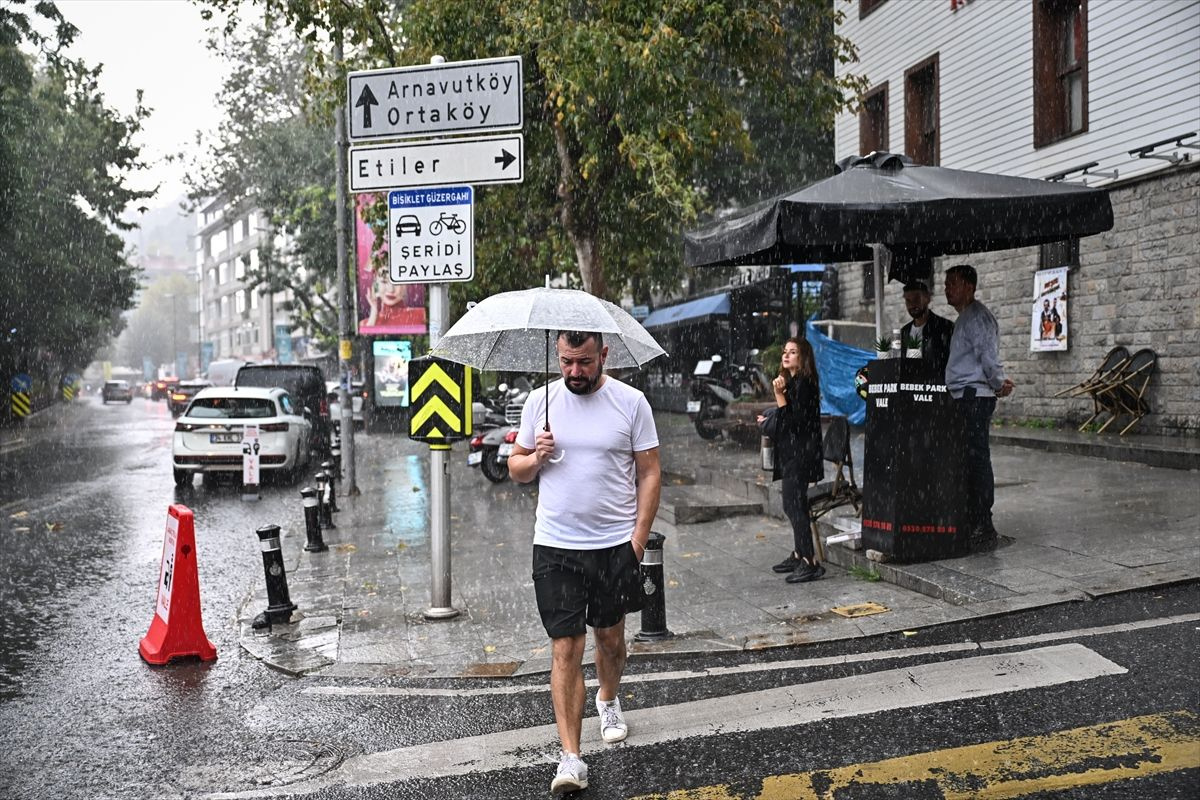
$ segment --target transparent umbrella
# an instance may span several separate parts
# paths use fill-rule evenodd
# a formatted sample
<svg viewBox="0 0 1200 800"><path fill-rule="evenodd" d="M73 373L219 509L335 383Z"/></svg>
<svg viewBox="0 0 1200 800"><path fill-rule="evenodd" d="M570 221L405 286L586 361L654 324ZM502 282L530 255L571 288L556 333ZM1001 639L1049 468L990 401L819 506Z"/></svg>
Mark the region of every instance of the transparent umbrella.
<svg viewBox="0 0 1200 800"><path fill-rule="evenodd" d="M431 355L484 370L550 371L550 350L551 332L574 330L601 333L609 351L606 364L609 368L639 367L665 352L648 332L626 312L614 304L580 290L537 288L497 294L487 298L469 310L440 339ZM546 427L549 431L548 412L549 380L547 382Z"/></svg>

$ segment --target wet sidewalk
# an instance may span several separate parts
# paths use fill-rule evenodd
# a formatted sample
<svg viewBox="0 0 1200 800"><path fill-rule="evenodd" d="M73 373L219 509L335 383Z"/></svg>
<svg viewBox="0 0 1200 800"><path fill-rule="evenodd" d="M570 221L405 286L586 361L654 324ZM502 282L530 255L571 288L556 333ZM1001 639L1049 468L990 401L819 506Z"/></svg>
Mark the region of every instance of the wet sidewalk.
<svg viewBox="0 0 1200 800"><path fill-rule="evenodd" d="M860 551L827 544L827 575L818 582L790 586L769 568L791 550L791 530L782 514L777 487L758 467L758 451L726 440L702 441L683 414L657 414L664 472L664 502L654 529L666 535L665 561L667 623L674 636L658 643L630 643L631 658L641 653L730 651L910 631L937 624L1200 578L1200 476L1197 472L1046 450L1031 440L1005 444L1004 428L994 432L993 457L997 483L995 517L1003 542L995 552L920 564L900 565L869 563ZM537 485L491 484L467 465L462 444L451 454L453 605L463 613L453 620L429 622L421 615L430 602L426 448L401 437L373 433L356 437L360 498L339 498L338 528L325 532L329 553L306 554L304 529L283 531L291 599L299 606L292 623L257 632L248 623L267 603L264 588L258 586L240 613L243 647L282 671L337 676L506 676L548 670L548 642L536 614L529 558ZM862 432L853 445L857 479L862 482ZM636 613L626 621L630 640L641 625Z"/></svg>

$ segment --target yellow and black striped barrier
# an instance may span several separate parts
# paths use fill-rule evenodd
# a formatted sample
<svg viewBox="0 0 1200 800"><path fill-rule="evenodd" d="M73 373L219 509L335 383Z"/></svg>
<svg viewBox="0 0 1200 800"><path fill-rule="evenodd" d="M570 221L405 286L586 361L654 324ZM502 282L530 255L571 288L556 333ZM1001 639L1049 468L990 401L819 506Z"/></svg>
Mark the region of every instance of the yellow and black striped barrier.
<svg viewBox="0 0 1200 800"><path fill-rule="evenodd" d="M409 361L410 411L409 438L435 445L446 444L468 437L472 429L471 371L469 367L433 357L423 357Z"/></svg>
<svg viewBox="0 0 1200 800"><path fill-rule="evenodd" d="M32 411L31 393L32 385L32 380L29 375L23 373L13 376L10 382L11 393L10 400L12 415L17 418L24 418L29 416Z"/></svg>

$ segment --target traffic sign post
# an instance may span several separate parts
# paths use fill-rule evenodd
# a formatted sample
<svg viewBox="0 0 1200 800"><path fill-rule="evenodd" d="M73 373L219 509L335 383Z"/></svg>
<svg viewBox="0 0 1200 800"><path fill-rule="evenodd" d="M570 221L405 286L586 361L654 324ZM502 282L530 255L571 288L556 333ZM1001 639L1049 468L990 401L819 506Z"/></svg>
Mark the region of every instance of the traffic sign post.
<svg viewBox="0 0 1200 800"><path fill-rule="evenodd" d="M372 192L397 188L465 184L519 183L523 181L523 134L454 139L426 142L355 147L350 149L349 164L350 191L355 193Z"/></svg>
<svg viewBox="0 0 1200 800"><path fill-rule="evenodd" d="M259 427L255 425L247 425L243 428L242 443L242 462L243 500L259 500L260 471L260 442Z"/></svg>
<svg viewBox="0 0 1200 800"><path fill-rule="evenodd" d="M521 56L423 65L401 68L353 72L347 75L349 134L351 140L410 138L430 135L487 131L517 130L523 127L523 77Z"/></svg>
<svg viewBox="0 0 1200 800"><path fill-rule="evenodd" d="M474 277L473 224L473 189L469 186L393 191L388 195L390 278L393 283L433 283L470 281Z"/></svg>

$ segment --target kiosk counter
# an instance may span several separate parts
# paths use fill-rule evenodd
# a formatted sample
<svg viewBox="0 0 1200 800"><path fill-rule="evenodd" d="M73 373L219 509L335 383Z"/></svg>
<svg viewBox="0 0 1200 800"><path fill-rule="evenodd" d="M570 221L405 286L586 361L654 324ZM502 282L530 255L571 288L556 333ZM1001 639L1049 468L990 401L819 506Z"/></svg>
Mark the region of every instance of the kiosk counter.
<svg viewBox="0 0 1200 800"><path fill-rule="evenodd" d="M862 538L864 547L882 552L896 561L931 560L965 554L967 547L964 460L965 430L943 378L922 358L873 359L867 366L867 414L865 434Z"/></svg>

